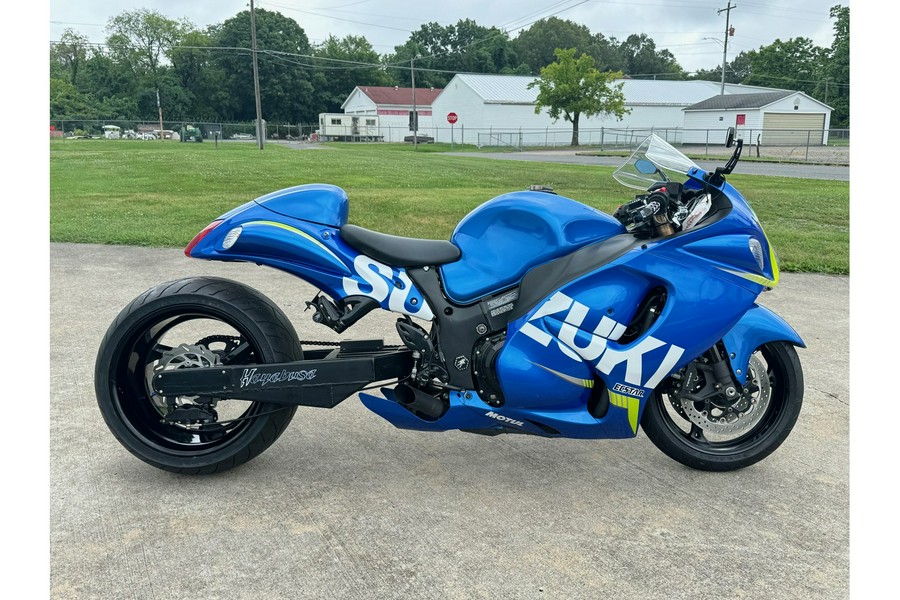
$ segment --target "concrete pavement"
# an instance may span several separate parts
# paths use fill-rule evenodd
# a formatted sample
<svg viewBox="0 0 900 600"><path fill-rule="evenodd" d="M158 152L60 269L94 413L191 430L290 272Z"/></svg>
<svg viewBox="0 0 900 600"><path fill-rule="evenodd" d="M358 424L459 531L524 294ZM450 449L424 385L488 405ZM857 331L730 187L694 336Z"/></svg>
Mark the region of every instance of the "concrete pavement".
<svg viewBox="0 0 900 600"><path fill-rule="evenodd" d="M717 474L692 471L667 458L641 433L631 441L548 440L523 436L482 437L458 432L427 434L394 429L351 397L332 411L302 407L283 436L267 451L242 467L214 476L180 476L152 468L129 454L109 433L97 409L92 378L97 347L111 320L133 297L157 283L187 275L212 274L236 279L264 292L285 310L302 337L335 338L302 311L315 292L300 280L267 268L189 260L178 250L51 243L50 594L52 598L138 599L453 598L639 598L643 600L685 598L840 599L849 596L848 331L849 278L785 273L780 286L760 299L791 322L809 346L800 352L806 383L804 408L792 434L780 449L761 463L735 473ZM396 338L393 315L375 312L348 332L351 336Z"/></svg>

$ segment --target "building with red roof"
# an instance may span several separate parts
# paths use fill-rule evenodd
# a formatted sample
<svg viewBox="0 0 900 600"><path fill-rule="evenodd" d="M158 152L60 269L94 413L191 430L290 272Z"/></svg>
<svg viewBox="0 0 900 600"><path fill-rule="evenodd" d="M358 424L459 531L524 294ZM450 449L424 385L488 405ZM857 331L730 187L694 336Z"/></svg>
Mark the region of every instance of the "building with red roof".
<svg viewBox="0 0 900 600"><path fill-rule="evenodd" d="M410 117L414 104L418 113L418 134L433 136L437 133L432 117L432 103L444 90L437 88L415 88L415 94L412 88L380 86L356 86L341 107L345 114L357 116L377 116L380 135L385 141L402 141L404 137L411 136L412 132L409 127Z"/></svg>

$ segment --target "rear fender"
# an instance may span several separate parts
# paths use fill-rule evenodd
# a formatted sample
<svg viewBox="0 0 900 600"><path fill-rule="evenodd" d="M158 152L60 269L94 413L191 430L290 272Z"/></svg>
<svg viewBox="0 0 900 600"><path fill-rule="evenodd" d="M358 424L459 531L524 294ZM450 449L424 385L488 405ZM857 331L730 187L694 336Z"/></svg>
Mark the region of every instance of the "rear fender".
<svg viewBox="0 0 900 600"><path fill-rule="evenodd" d="M776 341L784 341L805 349L805 344L795 330L776 314L767 308L754 304L723 338L723 342L729 357L733 373L741 384L745 384L750 356L760 345Z"/></svg>
<svg viewBox="0 0 900 600"><path fill-rule="evenodd" d="M274 211L254 200L222 216L193 240L185 252L192 258L231 262L250 262L275 268L297 276L315 286L336 301L349 296L364 296L374 299L383 309L416 317L428 321L434 317L425 298L412 282L404 269L383 264L355 250L341 239L339 228L294 218Z"/></svg>

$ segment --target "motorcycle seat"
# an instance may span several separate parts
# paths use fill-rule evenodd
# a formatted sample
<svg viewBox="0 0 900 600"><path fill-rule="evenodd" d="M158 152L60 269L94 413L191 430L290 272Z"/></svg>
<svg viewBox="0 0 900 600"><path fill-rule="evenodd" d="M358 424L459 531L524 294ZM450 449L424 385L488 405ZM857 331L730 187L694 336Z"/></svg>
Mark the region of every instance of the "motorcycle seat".
<svg viewBox="0 0 900 600"><path fill-rule="evenodd" d="M461 257L461 250L450 241L421 239L396 236L369 230L349 223L340 228L340 238L356 250L387 265L397 267L437 266L456 261Z"/></svg>

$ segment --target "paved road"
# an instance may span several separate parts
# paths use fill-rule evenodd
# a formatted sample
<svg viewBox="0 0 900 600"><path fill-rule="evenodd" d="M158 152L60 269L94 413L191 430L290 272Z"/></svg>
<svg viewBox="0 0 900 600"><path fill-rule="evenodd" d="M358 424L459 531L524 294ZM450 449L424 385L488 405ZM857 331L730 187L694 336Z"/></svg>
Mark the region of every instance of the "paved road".
<svg viewBox="0 0 900 600"><path fill-rule="evenodd" d="M562 151L537 151L515 152L454 152L445 154L456 156L462 156L501 160L608 166L619 167L626 159L621 157L582 156L571 150ZM776 163L764 163L745 161L739 163L735 171L736 174L745 174L831 180L849 181L849 166L811 165ZM713 170L726 162L727 156L720 162L699 161L697 165L706 170Z"/></svg>
<svg viewBox="0 0 900 600"><path fill-rule="evenodd" d="M244 466L213 477L180 476L155 469L132 457L108 432L96 407L91 376L99 339L122 306L150 286L185 275L209 274L235 278L259 289L283 307L303 336L326 332L302 311L314 290L284 273L250 265L186 260L180 250L51 244L51 339L50 596L55 599L189 599L406 598L665 599L689 598L842 599L849 596L848 459L848 277L784 274L781 286L761 298L794 325L810 347L800 352L806 376L805 406L793 434L777 452L757 465L735 473L713 474L687 470L655 449L642 433L632 441L549 440L522 436L481 437L459 432L432 434L396 430L351 398L331 411L302 407L284 435L265 453ZM370 315L349 332L359 337L383 336L394 341L393 317L385 313Z"/></svg>

